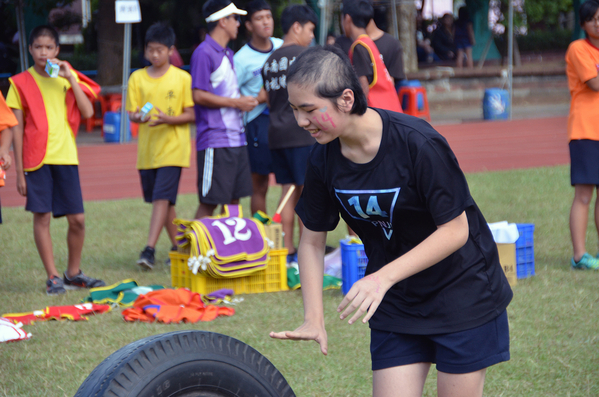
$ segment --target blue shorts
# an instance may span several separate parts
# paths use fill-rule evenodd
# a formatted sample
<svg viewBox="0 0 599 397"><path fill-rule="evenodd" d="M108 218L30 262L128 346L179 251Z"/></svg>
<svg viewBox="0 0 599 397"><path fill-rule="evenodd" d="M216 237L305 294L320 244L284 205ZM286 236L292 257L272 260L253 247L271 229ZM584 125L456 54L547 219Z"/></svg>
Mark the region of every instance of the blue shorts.
<svg viewBox="0 0 599 397"><path fill-rule="evenodd" d="M171 166L152 169L139 170L144 198L144 202L151 203L156 200L168 200L171 205L175 205L177 197L178 189L181 173L181 167Z"/></svg>
<svg viewBox="0 0 599 397"><path fill-rule="evenodd" d="M448 334L422 335L401 334L387 331L371 330L371 343L372 371L417 363L435 363L438 371L453 374L460 374L474 372L510 359L509 346L509 328L507 312L505 311L496 318L476 328Z"/></svg>
<svg viewBox="0 0 599 397"><path fill-rule="evenodd" d="M454 42L456 49L467 49L472 47L472 44L471 44L469 39L459 39Z"/></svg>
<svg viewBox="0 0 599 397"><path fill-rule="evenodd" d="M307 164L312 145L309 146L271 150L273 169L278 184L292 184L300 186L304 184L307 167Z"/></svg>
<svg viewBox="0 0 599 397"><path fill-rule="evenodd" d="M571 162L571 185L584 185L582 184L599 186L599 141L585 139L581 140L573 140L569 142L569 147Z"/></svg>
<svg viewBox="0 0 599 397"><path fill-rule="evenodd" d="M245 146L240 147L222 148L210 148L197 152L197 164L198 170L197 177L199 202L209 205L230 204L233 200L252 195L253 190L247 150Z"/></svg>
<svg viewBox="0 0 599 397"><path fill-rule="evenodd" d="M52 212L54 217L61 217L66 215L84 213L82 196L77 165L43 165L42 167L34 171L25 172L27 188L27 198L25 210L35 213L47 213Z"/></svg>
<svg viewBox="0 0 599 397"><path fill-rule="evenodd" d="M268 175L273 171L271 155L268 145L268 141L269 115L262 113L246 125L245 130L247 142L247 148L249 157L251 172L257 174L264 175Z"/></svg>

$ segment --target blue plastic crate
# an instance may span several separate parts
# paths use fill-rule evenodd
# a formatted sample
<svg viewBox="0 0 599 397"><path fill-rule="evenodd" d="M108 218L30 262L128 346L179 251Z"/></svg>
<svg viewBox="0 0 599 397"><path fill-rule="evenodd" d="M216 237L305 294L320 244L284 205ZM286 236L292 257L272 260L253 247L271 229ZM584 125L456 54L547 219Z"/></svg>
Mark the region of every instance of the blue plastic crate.
<svg viewBox="0 0 599 397"><path fill-rule="evenodd" d="M534 224L516 224L519 233L519 237L516 243L516 248L525 247L534 247L534 237L533 237L535 226Z"/></svg>
<svg viewBox="0 0 599 397"><path fill-rule="evenodd" d="M355 282L364 277L365 272L368 261L368 259L365 253L363 244L349 244L346 239L340 241L342 265L342 290L343 294L347 294Z"/></svg>
<svg viewBox="0 0 599 397"><path fill-rule="evenodd" d="M535 224L516 224L519 232L520 236L516 242L516 271L518 279L531 277L535 275L534 256L534 234Z"/></svg>

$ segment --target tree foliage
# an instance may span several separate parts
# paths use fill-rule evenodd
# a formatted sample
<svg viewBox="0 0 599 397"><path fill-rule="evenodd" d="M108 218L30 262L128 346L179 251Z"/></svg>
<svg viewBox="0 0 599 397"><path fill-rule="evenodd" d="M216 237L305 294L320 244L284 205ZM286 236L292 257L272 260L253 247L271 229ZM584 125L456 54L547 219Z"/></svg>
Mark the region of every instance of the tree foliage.
<svg viewBox="0 0 599 397"><path fill-rule="evenodd" d="M571 0L525 0L524 5L524 10L529 24L531 28L538 27L554 28L559 26L559 18L560 14L564 14L572 10L573 5Z"/></svg>
<svg viewBox="0 0 599 397"><path fill-rule="evenodd" d="M564 15L573 10L573 5L572 0L512 0L514 4L514 26L526 28L526 30L539 30L560 28L560 15ZM508 18L508 14L509 0L490 0L491 8L497 13L499 18L498 22L507 26Z"/></svg>

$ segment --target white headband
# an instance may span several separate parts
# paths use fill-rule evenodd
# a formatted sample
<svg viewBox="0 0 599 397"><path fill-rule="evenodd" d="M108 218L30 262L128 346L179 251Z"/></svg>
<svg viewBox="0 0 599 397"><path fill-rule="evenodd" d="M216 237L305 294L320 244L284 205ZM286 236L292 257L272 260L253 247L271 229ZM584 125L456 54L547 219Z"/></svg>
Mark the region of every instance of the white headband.
<svg viewBox="0 0 599 397"><path fill-rule="evenodd" d="M229 4L229 5L222 9L212 14L208 17L207 16L206 21L207 23L216 21L228 16L232 14L243 15L247 15L247 12L243 10L238 9L233 2Z"/></svg>

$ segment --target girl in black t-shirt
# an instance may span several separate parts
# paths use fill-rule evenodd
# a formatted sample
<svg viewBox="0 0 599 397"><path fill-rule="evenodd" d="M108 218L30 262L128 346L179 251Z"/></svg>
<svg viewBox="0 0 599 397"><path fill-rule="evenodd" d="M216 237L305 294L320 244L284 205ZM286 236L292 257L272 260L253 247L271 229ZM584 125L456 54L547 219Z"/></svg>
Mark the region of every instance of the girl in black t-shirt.
<svg viewBox="0 0 599 397"><path fill-rule="evenodd" d="M486 367L509 359L509 337L506 308L513 295L499 263L496 246L485 220L471 196L464 176L446 140L424 121L410 116L367 107L366 99L347 56L334 47L314 47L301 54L290 68L287 78L289 101L299 126L309 131L319 144L314 146L310 156L303 195L296 209L305 226L298 249L300 273L305 312L304 323L294 331L272 332L270 336L277 339L316 340L325 355L329 350L324 322L322 287L326 233L335 229L340 215L363 241L369 260L365 277L354 284L338 307L341 319L349 318L350 325L361 318L370 325L373 378L373 395L378 396L420 396L431 364L436 363L439 395L482 396Z"/></svg>

